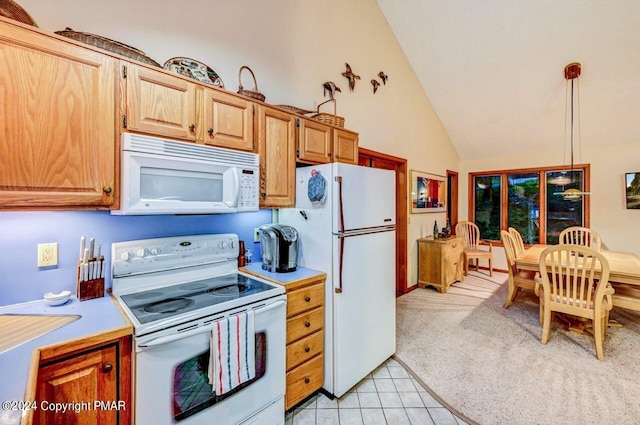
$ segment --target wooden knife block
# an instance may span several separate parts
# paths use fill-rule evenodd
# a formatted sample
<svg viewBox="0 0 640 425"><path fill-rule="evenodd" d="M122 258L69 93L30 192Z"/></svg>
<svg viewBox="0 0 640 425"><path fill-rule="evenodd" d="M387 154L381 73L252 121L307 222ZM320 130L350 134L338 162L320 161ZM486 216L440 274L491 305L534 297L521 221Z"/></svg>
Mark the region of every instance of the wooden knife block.
<svg viewBox="0 0 640 425"><path fill-rule="evenodd" d="M77 284L76 288L77 294L77 298L81 301L97 298L103 297L105 294L104 282L104 278L100 278L83 281L81 279L80 264L78 264L77 271Z"/></svg>

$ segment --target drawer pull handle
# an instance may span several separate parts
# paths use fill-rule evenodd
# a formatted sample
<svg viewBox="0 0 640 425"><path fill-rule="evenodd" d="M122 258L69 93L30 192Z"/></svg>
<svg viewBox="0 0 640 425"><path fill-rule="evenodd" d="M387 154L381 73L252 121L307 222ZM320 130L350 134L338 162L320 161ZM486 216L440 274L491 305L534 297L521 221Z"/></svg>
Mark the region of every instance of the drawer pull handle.
<svg viewBox="0 0 640 425"><path fill-rule="evenodd" d="M309 351L310 353L310 347L306 347L305 346L304 351L308 353Z"/></svg>
<svg viewBox="0 0 640 425"><path fill-rule="evenodd" d="M310 325L311 325L309 321L305 321L304 325L306 326L304 327L310 327Z"/></svg>
<svg viewBox="0 0 640 425"><path fill-rule="evenodd" d="M452 247L455 248L457 247L457 244L452 244Z"/></svg>
<svg viewBox="0 0 640 425"><path fill-rule="evenodd" d="M192 132L194 132L196 127L195 124L190 124L189 126L189 130Z"/></svg>
<svg viewBox="0 0 640 425"><path fill-rule="evenodd" d="M310 379L308 377L304 379L305 384L309 384L310 383Z"/></svg>
<svg viewBox="0 0 640 425"><path fill-rule="evenodd" d="M114 367L110 364L105 364L104 366L103 364L102 371L105 373L109 373L113 368Z"/></svg>
<svg viewBox="0 0 640 425"><path fill-rule="evenodd" d="M209 128L208 130L208 134L211 136L213 136L214 131L213 128Z"/></svg>
<svg viewBox="0 0 640 425"><path fill-rule="evenodd" d="M306 302L310 302L311 298L308 296L307 296L304 298Z"/></svg>

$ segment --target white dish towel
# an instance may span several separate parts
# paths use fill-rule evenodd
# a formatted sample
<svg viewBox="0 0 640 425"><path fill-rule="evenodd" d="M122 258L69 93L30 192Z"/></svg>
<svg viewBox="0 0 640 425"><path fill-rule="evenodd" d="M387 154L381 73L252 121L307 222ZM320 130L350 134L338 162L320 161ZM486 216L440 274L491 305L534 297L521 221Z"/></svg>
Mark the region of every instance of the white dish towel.
<svg viewBox="0 0 640 425"><path fill-rule="evenodd" d="M210 360L208 374L210 383L213 387L213 393L221 395L250 380L255 377L255 345L254 322L254 311L251 310L214 322L211 334Z"/></svg>

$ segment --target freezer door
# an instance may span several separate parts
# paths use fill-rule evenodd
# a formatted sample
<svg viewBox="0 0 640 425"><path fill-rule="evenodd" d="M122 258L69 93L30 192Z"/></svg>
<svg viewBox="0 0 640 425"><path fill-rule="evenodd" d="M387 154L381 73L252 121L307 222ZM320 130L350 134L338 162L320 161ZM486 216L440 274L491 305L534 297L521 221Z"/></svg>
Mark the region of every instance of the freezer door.
<svg viewBox="0 0 640 425"><path fill-rule="evenodd" d="M395 352L395 331L396 327L395 300L395 230L361 235L334 238L335 250L333 281L333 339L334 383L333 394L339 398ZM335 291L342 285L341 292Z"/></svg>
<svg viewBox="0 0 640 425"><path fill-rule="evenodd" d="M351 230L391 225L395 225L396 211L395 171L337 163L334 163L333 198L334 232L346 232Z"/></svg>

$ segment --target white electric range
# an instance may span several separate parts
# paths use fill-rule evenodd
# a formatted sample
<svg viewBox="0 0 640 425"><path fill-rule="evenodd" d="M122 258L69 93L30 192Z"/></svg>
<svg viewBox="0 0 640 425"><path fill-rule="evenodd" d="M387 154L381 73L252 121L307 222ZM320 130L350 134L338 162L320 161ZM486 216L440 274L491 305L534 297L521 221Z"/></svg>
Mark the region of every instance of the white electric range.
<svg viewBox="0 0 640 425"><path fill-rule="evenodd" d="M286 331L286 298L283 287L239 272L237 266L238 250L238 236L234 234L208 234L150 239L113 243L112 250L113 293L134 326L135 413L136 423L145 424L279 424L284 423L285 361ZM218 395L209 383L207 375L210 356L211 332L217 321L251 310L254 314L255 362L255 377L226 393Z"/></svg>

